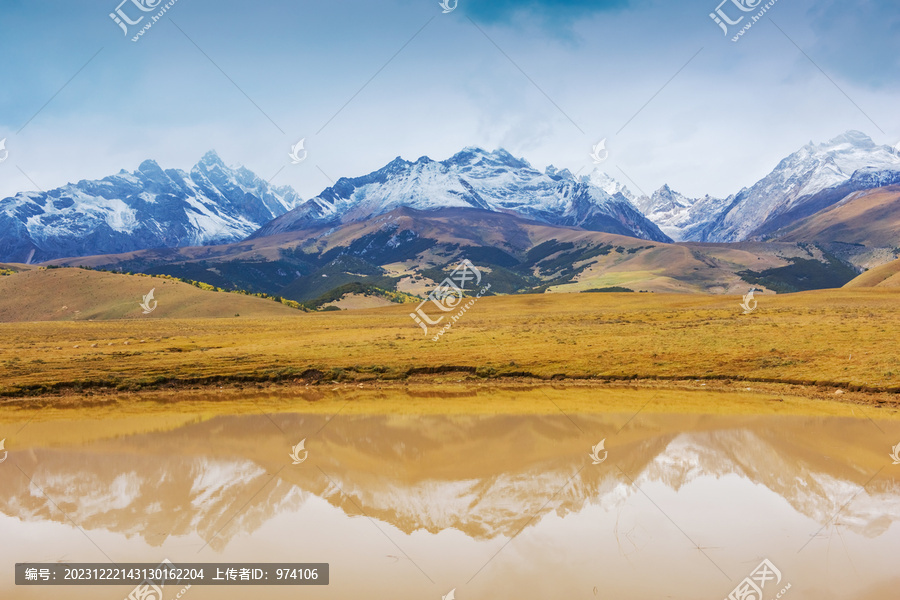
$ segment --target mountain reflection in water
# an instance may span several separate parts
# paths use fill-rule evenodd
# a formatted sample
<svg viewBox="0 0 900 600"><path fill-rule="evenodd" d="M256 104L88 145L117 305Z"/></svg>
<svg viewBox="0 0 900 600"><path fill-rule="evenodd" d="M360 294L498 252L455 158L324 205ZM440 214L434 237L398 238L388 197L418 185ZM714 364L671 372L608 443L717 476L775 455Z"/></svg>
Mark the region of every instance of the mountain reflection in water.
<svg viewBox="0 0 900 600"><path fill-rule="evenodd" d="M785 598L895 599L900 588L900 470L886 454L900 439L900 422L833 417L642 414L630 421L632 414L506 415L332 415L277 413L186 419L144 431L118 430L116 420L104 421L102 433L80 443L59 441L60 426L79 428L79 421L31 424L0 470L0 528L2 532L0 598L119 598L129 591L123 588L16 588L11 577L14 562L160 562L330 562L331 586L301 589L308 598L439 598L455 587L457 599L516 598L520 600L555 598L723 598L766 557L791 585ZM249 590L194 586L188 598L242 598ZM294 588L258 587L251 594L260 598L297 598ZM305 437L308 460L291 465L290 448ZM604 438L608 457L600 464L591 464L590 449ZM2 425L0 437L14 429Z"/></svg>

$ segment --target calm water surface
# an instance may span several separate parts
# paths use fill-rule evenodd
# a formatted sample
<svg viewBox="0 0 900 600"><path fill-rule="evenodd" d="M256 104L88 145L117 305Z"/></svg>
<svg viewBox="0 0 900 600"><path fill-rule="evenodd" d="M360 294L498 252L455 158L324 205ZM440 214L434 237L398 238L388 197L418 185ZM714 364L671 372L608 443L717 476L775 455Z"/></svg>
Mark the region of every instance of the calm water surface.
<svg viewBox="0 0 900 600"><path fill-rule="evenodd" d="M783 598L894 600L900 596L900 469L888 455L900 438L900 423L867 408L868 418L782 415L736 416L625 410L534 415L395 415L258 411L213 415L163 407L151 418L92 418L90 409L25 424L20 417L0 422L9 455L0 470L0 598L122 599L131 587L15 587L14 562L229 562L329 562L332 582L328 587L191 588L182 598L439 599L455 587L457 599L723 599L766 558L782 572L781 583L768 582L763 598L769 600L790 584ZM300 465L291 464L290 447L305 438L309 457ZM596 465L589 455L592 446L605 439L605 460ZM483 392L473 402L490 402Z"/></svg>

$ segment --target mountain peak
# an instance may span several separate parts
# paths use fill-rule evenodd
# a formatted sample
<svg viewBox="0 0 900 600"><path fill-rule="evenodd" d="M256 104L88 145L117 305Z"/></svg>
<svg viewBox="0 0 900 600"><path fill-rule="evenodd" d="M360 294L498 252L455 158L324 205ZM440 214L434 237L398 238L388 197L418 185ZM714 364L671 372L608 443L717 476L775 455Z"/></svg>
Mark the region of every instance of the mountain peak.
<svg viewBox="0 0 900 600"><path fill-rule="evenodd" d="M502 148L489 152L470 145L448 159L437 162L421 158L415 163L408 163L399 158L373 173L351 179L341 179L336 184L254 233L255 238L307 228L365 221L402 207L425 211L447 208L472 208L488 212L510 212L533 221L661 241L671 241L657 227L640 214L627 197L612 196L586 182L577 183L571 172L551 167L543 174L523 159L518 159Z"/></svg>
<svg viewBox="0 0 900 600"><path fill-rule="evenodd" d="M812 142L785 158L763 179L733 195L722 205L724 209L707 227L697 230L696 241L713 242L729 242L761 239L791 221L806 217L833 204L852 191L859 191L870 183L892 178L863 176L853 181L853 174L859 171L867 174L878 171L899 171L890 147L876 145L867 134L854 130L849 130L826 142L817 144Z"/></svg>
<svg viewBox="0 0 900 600"><path fill-rule="evenodd" d="M451 164L471 166L483 161L513 168L531 168L530 164L522 159L517 159L507 151L501 148L489 152L480 147L468 146L447 160L446 163Z"/></svg>
<svg viewBox="0 0 900 600"><path fill-rule="evenodd" d="M214 149L212 149L205 153L198 164L202 164L206 166L216 166L216 165L224 167L225 165L222 160Z"/></svg>
<svg viewBox="0 0 900 600"><path fill-rule="evenodd" d="M875 144L869 136L862 132L855 130L849 130L844 133L837 136L822 146L829 147L844 145L848 144L855 147L862 148L874 148Z"/></svg>
<svg viewBox="0 0 900 600"><path fill-rule="evenodd" d="M382 171L389 172L401 172L407 168L411 164L400 156L398 156L389 163L382 168Z"/></svg>
<svg viewBox="0 0 900 600"><path fill-rule="evenodd" d="M522 158L517 158L504 149L502 148L498 148L488 155L493 159L502 164L515 168L530 168L532 165Z"/></svg>
<svg viewBox="0 0 900 600"><path fill-rule="evenodd" d="M582 176L582 181L590 184L602 190L611 196L615 196L616 194L620 194L631 202L637 201L637 197L623 184L613 178L604 171L595 168L588 176Z"/></svg>
<svg viewBox="0 0 900 600"><path fill-rule="evenodd" d="M558 169L553 165L549 165L545 170L545 174L553 179L558 180L562 179L575 181L574 175L572 174L570 170L566 168L562 169Z"/></svg>
<svg viewBox="0 0 900 600"><path fill-rule="evenodd" d="M489 153L479 147L468 146L450 157L447 161L448 163L459 164L472 164L489 156Z"/></svg>
<svg viewBox="0 0 900 600"><path fill-rule="evenodd" d="M505 159L512 159L516 160L514 156L504 149L503 148L499 148L490 153L494 157Z"/></svg>
<svg viewBox="0 0 900 600"><path fill-rule="evenodd" d="M163 170L155 160L144 160L133 173L124 172L98 180L81 180L77 183L35 194L22 195L3 201L14 210L0 213L0 251L0 262L40 262L56 258L118 253L149 249L241 241L257 229L295 206L299 198L289 185L276 190L247 170L234 172L220 167L221 161L215 152L208 152L189 175L180 169ZM52 203L49 199L58 199L65 195L65 202Z"/></svg>
<svg viewBox="0 0 900 600"><path fill-rule="evenodd" d="M483 148L479 146L465 146L459 153L465 153L485 155L491 154Z"/></svg>
<svg viewBox="0 0 900 600"><path fill-rule="evenodd" d="M144 161L139 165L138 170L139 172L149 176L154 175L164 174L162 169L156 161L151 159L149 159Z"/></svg>

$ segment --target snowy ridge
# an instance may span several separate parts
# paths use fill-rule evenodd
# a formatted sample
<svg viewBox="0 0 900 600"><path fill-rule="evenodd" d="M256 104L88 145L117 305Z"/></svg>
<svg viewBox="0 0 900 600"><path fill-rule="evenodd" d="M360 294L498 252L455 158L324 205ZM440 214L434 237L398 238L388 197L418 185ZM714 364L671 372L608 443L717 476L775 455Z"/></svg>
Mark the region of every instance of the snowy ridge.
<svg viewBox="0 0 900 600"><path fill-rule="evenodd" d="M637 205L638 197L625 186L604 172L596 168L589 176L581 178L583 182L589 183L602 190L611 196L617 194L621 194L634 204Z"/></svg>
<svg viewBox="0 0 900 600"><path fill-rule="evenodd" d="M708 196L701 198L689 198L671 189L668 185L664 185L650 197L642 196L635 201L636 206L652 221L658 225L668 235L676 241L692 239L696 231L708 226L721 214L725 200Z"/></svg>
<svg viewBox="0 0 900 600"><path fill-rule="evenodd" d="M630 198L636 207L665 233L676 241L730 242L765 239L766 234L793 221L810 215L836 202L850 192L900 183L900 156L890 147L877 145L866 135L857 131L849 131L825 143L817 144L810 143L781 161L771 173L754 185L724 199L707 196L700 198L689 198L664 185L650 196L631 197L626 188L604 173L597 171L590 176L595 185L608 191L617 190Z"/></svg>
<svg viewBox="0 0 900 600"><path fill-rule="evenodd" d="M854 179L856 172L878 172L883 174L882 180L887 181L893 178L886 173L900 172L900 163L890 147L877 145L866 135L857 131L850 131L822 144L808 144L782 161L771 173L750 188L745 188L725 201L726 208L708 226L696 231L691 239L714 242L727 242L757 239L769 229L768 224L783 221L782 215L806 216L842 199L838 197L823 200L822 195L853 180L863 186L877 184L877 179Z"/></svg>
<svg viewBox="0 0 900 600"><path fill-rule="evenodd" d="M852 192L900 183L900 156L890 147L877 145L863 133L850 131L822 144L810 143L781 161L767 177L725 199L711 197L689 198L664 185L650 196L638 195L601 170L581 177L552 166L541 172L502 149L489 152L472 146L441 162L424 156L413 162L398 157L379 170L361 177L339 179L336 184L304 203L290 186L273 187L244 167L228 168L214 152L207 153L188 173L175 169L164 170L153 160L144 161L134 173L124 171L98 181L82 181L45 192L23 192L0 201L0 262L39 262L56 258L128 252L138 250L227 243L313 227L333 227L367 220L403 207L429 211L453 206L508 213L550 225L575 227L662 242L675 241L731 242L768 239L775 232L836 203Z"/></svg>
<svg viewBox="0 0 900 600"><path fill-rule="evenodd" d="M63 257L126 252L142 249L225 243L242 240L262 225L292 209L301 200L291 187L273 187L246 168L228 168L214 152L208 152L189 173L175 169L164 170L153 160L144 161L134 173L124 171L98 181L84 180L45 192L24 192L0 201L0 262L35 262Z"/></svg>
<svg viewBox="0 0 900 600"><path fill-rule="evenodd" d="M335 225L361 221L404 207L427 211L450 207L474 208L496 212L511 212L529 219L555 225L573 226L659 241L669 241L668 237L640 213L626 196L620 193L611 194L588 181L577 181L568 170L559 171L552 167L542 174L523 159L517 159L502 149L491 152L469 147L444 161L435 161L425 156L411 163L399 157L381 169L363 177L341 179L332 187L261 229L253 237L257 237L314 226Z"/></svg>

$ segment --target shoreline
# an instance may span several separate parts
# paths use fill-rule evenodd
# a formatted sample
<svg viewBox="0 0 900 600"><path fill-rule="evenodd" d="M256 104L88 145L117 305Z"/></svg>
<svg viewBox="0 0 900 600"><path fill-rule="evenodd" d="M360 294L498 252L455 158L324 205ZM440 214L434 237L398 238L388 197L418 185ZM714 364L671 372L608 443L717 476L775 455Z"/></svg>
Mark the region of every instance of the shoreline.
<svg viewBox="0 0 900 600"><path fill-rule="evenodd" d="M428 367L400 379L367 378L336 380L297 378L273 380L268 376L213 377L204 382L169 380L134 389L120 390L110 386L87 386L78 391L67 385L51 393L34 393L0 397L0 415L7 409L16 410L42 408L75 409L129 403L152 402L167 405L209 400L200 398L212 394L226 396L214 402L279 397L282 401L304 400L304 395L318 396L311 403L317 403L329 394L372 393L421 396L459 404L482 393L505 392L527 393L536 390L562 390L579 394L595 392L655 390L674 394L689 392L765 395L757 404L781 404L787 397L839 406L864 406L881 409L880 418L900 410L900 395L893 391L865 389L861 386L831 382L812 383L719 377L688 378L615 376L587 377L533 377L514 375L479 377L464 371ZM597 405L601 412L609 407ZM718 408L712 402L708 408Z"/></svg>

